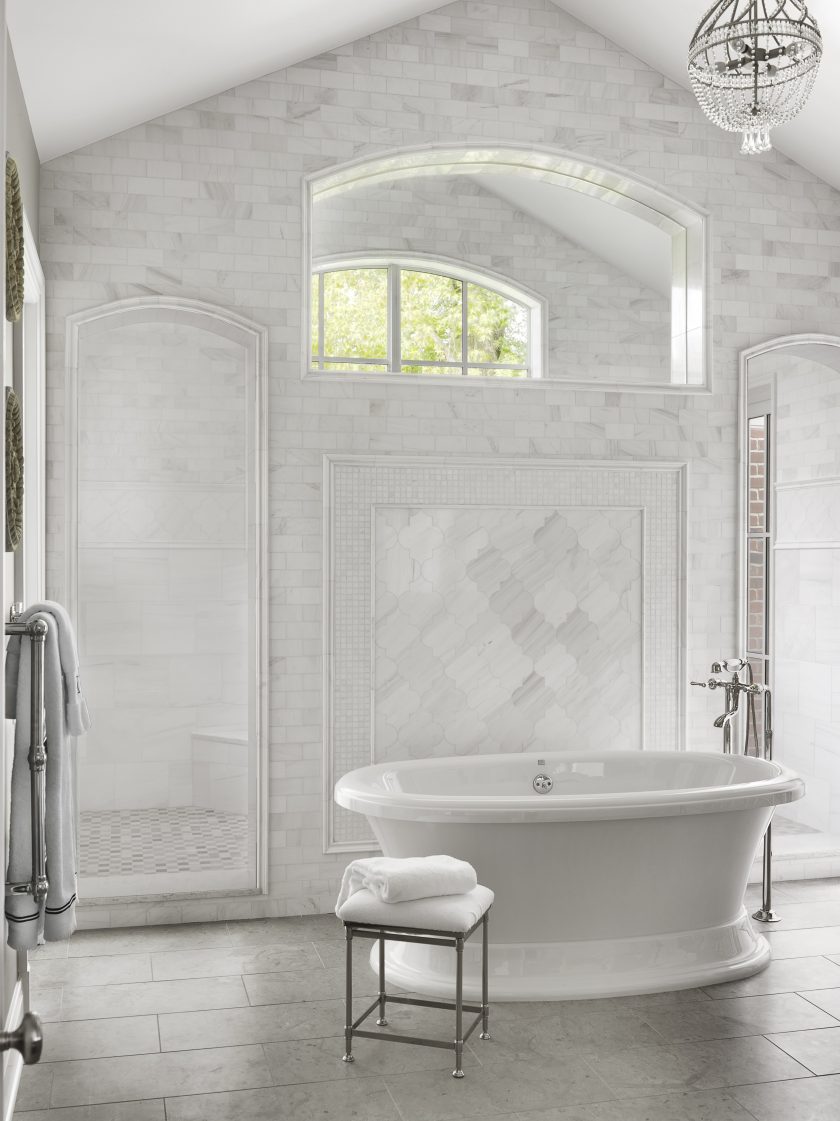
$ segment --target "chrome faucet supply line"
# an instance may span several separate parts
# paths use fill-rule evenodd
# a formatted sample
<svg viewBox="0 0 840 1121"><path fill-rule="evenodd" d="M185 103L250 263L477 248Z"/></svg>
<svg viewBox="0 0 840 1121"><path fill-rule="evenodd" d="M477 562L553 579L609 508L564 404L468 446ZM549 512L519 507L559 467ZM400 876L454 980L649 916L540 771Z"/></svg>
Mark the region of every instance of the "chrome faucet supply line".
<svg viewBox="0 0 840 1121"><path fill-rule="evenodd" d="M772 904L772 825L768 825L764 839L762 870L762 906L751 916L756 920L767 923L775 923L780 921L780 917L774 910ZM763 754L765 759L772 760L772 741L773 737L772 722L772 698L771 691L765 687L764 692L763 722L764 730Z"/></svg>
<svg viewBox="0 0 840 1121"><path fill-rule="evenodd" d="M720 688L725 689L725 712L714 720L714 727L723 729L723 752L728 754L732 753L732 724L737 714L741 692L748 694L747 725L744 746L744 754L748 752L751 727L756 749L766 761L772 760L772 699L769 687L753 681L752 668L747 660L739 658L712 662L711 675L732 674L731 678L723 681L713 675L705 682L692 680L691 685L714 690ZM762 906L751 916L756 920L767 923L776 923L781 919L772 907L772 828L769 824L764 835L762 869ZM755 706L755 697L760 694L763 699L763 743L759 746ZM747 669L750 681L745 684L740 681L741 669Z"/></svg>

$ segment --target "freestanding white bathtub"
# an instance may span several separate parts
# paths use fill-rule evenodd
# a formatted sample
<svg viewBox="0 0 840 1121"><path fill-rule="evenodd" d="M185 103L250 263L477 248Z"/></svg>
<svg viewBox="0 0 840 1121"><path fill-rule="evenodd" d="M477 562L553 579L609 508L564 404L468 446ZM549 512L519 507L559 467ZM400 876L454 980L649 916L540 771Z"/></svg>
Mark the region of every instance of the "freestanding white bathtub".
<svg viewBox="0 0 840 1121"><path fill-rule="evenodd" d="M764 968L770 957L767 941L754 931L742 902L750 868L775 805L800 799L805 791L801 778L778 764L753 758L706 753L613 751L607 752L489 755L400 762L363 768L343 776L334 787L337 803L366 816L386 856L450 854L472 862L481 881L497 893L490 919L491 996L495 1000L567 999L680 989L740 978ZM451 992L451 951L419 945L390 944L387 971L392 982L433 996ZM478 947L468 945L464 972L471 995L478 995ZM536 793L532 781L540 773L554 780L550 793Z"/></svg>

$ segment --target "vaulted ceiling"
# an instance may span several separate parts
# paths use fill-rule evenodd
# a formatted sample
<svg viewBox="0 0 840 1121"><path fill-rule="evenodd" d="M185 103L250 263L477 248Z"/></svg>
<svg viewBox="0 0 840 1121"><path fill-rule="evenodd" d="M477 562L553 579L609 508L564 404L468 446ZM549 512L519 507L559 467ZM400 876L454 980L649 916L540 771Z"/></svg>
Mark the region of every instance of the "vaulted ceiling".
<svg viewBox="0 0 840 1121"><path fill-rule="evenodd" d="M40 156L45 161L156 116L442 6L440 0L262 0L44 0L6 0L9 30ZM684 59L688 41L709 0L556 0L557 4L681 85L688 85ZM821 25L827 53L810 102L798 119L777 132L776 147L840 190L840 146L836 142L836 107L840 102L840 6L829 0L812 0L810 7Z"/></svg>

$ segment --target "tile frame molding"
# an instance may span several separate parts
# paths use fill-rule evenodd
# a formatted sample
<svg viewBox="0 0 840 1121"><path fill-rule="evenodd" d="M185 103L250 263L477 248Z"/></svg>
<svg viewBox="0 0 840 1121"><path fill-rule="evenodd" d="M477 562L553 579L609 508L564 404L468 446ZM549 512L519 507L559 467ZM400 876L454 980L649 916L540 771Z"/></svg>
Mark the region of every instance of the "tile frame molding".
<svg viewBox="0 0 840 1121"><path fill-rule="evenodd" d="M308 325L311 318L312 234L314 201L318 195L326 197L362 180L370 184L421 175L514 171L587 194L655 225L672 236L672 276L684 292L679 307L671 307L671 381L650 384L616 381L593 382L546 375L547 361L539 378L515 379L516 387L551 383L574 389L691 394L712 393L711 212L649 179L602 160L582 159L579 153L555 146L532 143L523 145L495 140L483 145L443 142L396 148L334 164L302 176L302 221L301 322ZM403 384L406 375L312 370L309 362L310 331L301 330L300 377L307 380L360 380L384 384ZM475 378L434 376L423 381L437 385L475 385ZM511 385L510 380L488 378L482 384Z"/></svg>
<svg viewBox="0 0 840 1121"><path fill-rule="evenodd" d="M687 651L689 463L682 461L658 460L600 460L545 458L522 459L419 455L359 454L325 453L323 457L323 569L322 573L323 617L322 821L324 853L371 852L377 847L368 840L337 840L333 788L338 776L335 757L335 593L336 535L334 518L338 505L336 497L336 474L344 468L432 469L498 471L587 472L602 479L606 472L625 476L625 487L630 474L637 487L646 475L657 473L670 478L676 485L676 516L673 531L676 541L675 586L672 590L674 621L673 643L675 664L668 669L674 683L674 750L687 750L686 679ZM620 496L609 500L569 504L575 509L616 507L641 509L643 520L642 590L642 701L643 723L651 716L648 665L651 654L647 647L646 583L648 506L637 501L622 501ZM378 505L418 507L453 504L444 497L433 500L400 496L389 500L367 501L367 519L371 525ZM369 681L369 758L366 762L375 762L373 692ZM372 536L368 553L369 571L360 578L369 585L372 598L375 575ZM510 504L498 499L464 502L472 509L483 506L497 508ZM371 599L368 628L371 661L373 657L373 608ZM531 504L546 507L545 502Z"/></svg>
<svg viewBox="0 0 840 1121"><path fill-rule="evenodd" d="M207 325L205 329L242 343L248 357L248 364L253 383L250 400L253 417L253 447L245 451L254 482L253 498L255 547L254 604L255 632L251 649L256 671L254 690L256 749L256 802L257 810L255 887L243 890L198 892L198 899L211 897L220 904L245 897L267 896L269 889L269 677L268 428L268 328L221 306L195 299L157 295L147 295L104 303L67 316L65 334L65 458L64 514L65 548L64 570L67 607L72 619L78 616L78 370L80 331L88 323L129 313L169 312ZM139 901L168 901L196 899L196 893L173 893L106 900L111 909L130 908ZM102 906L103 900L92 900L91 906Z"/></svg>

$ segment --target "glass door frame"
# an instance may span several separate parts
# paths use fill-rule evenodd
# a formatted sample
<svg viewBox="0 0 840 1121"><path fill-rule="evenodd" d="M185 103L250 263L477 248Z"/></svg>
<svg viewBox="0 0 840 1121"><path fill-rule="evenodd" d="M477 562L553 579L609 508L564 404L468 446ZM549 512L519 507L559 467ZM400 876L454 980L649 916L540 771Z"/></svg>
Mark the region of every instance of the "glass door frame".
<svg viewBox="0 0 840 1121"><path fill-rule="evenodd" d="M738 416L737 528L737 570L738 574L737 627L737 645L739 656L747 656L749 543L750 539L749 526L749 430L748 377L750 361L775 351L814 346L840 346L840 336L811 333L776 337L739 352ZM774 547L776 528L776 493L773 478L776 437L775 378L771 388L771 400L767 430L768 435L766 513L766 546L765 590L766 602L764 655L756 655L763 658L766 684L773 690L775 681L775 576ZM738 732L742 743L744 730L742 722Z"/></svg>
<svg viewBox="0 0 840 1121"><path fill-rule="evenodd" d="M248 357L248 425L246 459L251 475L246 522L253 541L253 564L249 579L249 614L252 626L248 644L250 725L253 729L253 775L249 775L254 813L255 844L253 886L193 892L175 891L108 900L107 907L117 915L121 908L133 908L138 901L168 905L175 901L202 901L212 899L219 908L244 896L268 896L269 806L268 790L269 738L268 661L269 657L268 548L268 333L265 327L225 308L198 300L158 295L126 298L66 316L64 405L65 431L63 494L56 502L63 516L63 566L56 560L65 585L52 593L62 595L72 619L78 619L78 551L79 441L78 380L80 333L86 324L117 317L136 318L137 322L168 321L192 323L241 342ZM89 902L79 891L80 902Z"/></svg>

